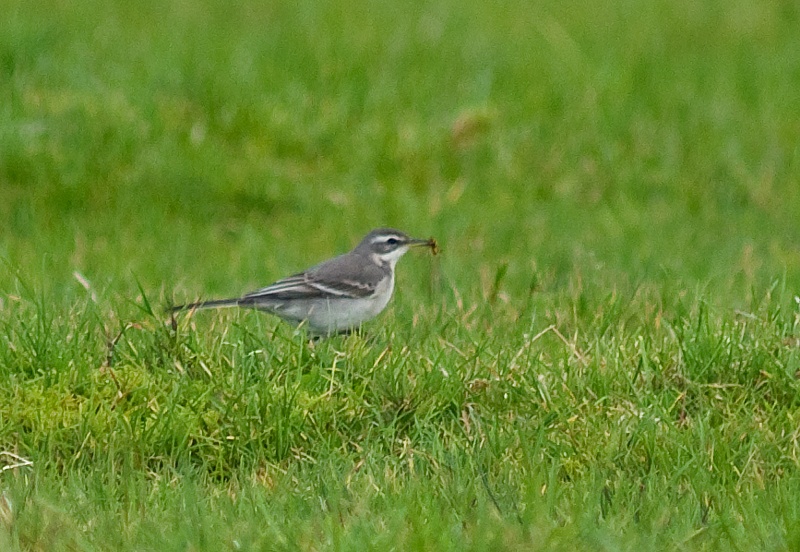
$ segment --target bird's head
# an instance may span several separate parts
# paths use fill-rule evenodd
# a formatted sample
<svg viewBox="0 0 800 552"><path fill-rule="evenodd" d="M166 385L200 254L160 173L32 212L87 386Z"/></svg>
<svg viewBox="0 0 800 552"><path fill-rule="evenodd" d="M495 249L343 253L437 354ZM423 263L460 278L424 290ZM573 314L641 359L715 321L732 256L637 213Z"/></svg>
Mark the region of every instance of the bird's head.
<svg viewBox="0 0 800 552"><path fill-rule="evenodd" d="M401 231L389 228L381 228L372 231L365 237L357 247L355 251L369 256L379 264L389 263L393 267L397 262L411 247L424 246L435 248L435 241L431 239L429 240L413 238Z"/></svg>

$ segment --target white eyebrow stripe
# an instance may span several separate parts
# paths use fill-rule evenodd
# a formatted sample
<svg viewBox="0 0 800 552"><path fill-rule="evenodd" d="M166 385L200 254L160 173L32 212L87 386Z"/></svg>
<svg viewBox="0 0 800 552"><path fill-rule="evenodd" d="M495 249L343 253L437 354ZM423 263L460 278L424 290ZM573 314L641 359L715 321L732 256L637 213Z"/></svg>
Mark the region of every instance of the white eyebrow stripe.
<svg viewBox="0 0 800 552"><path fill-rule="evenodd" d="M396 234L384 234L386 235L381 235L374 237L371 241L371 243L375 243L384 242L389 239L393 238L399 241L403 241L405 239L401 236Z"/></svg>

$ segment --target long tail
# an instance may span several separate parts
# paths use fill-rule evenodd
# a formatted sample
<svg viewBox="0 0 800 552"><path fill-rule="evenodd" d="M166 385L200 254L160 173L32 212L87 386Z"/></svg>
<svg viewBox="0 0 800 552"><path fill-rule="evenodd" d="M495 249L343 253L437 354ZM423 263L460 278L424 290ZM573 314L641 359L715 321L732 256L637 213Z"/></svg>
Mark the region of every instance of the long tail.
<svg viewBox="0 0 800 552"><path fill-rule="evenodd" d="M170 307L167 312L174 313L179 311L230 307L239 306L241 302L241 298L234 298L230 299L216 300L207 301L203 301Z"/></svg>

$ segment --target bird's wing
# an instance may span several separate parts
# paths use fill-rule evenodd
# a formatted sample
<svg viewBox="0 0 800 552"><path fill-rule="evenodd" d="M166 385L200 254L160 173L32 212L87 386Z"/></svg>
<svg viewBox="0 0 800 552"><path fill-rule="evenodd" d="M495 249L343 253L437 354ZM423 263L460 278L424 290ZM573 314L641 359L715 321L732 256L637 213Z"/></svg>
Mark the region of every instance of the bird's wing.
<svg viewBox="0 0 800 552"><path fill-rule="evenodd" d="M379 283L384 275L380 268L371 263L356 264L350 259L340 256L316 266L305 272L299 273L280 280L266 287L245 295L240 299L240 304L257 303L262 301L325 298L365 298L374 294Z"/></svg>

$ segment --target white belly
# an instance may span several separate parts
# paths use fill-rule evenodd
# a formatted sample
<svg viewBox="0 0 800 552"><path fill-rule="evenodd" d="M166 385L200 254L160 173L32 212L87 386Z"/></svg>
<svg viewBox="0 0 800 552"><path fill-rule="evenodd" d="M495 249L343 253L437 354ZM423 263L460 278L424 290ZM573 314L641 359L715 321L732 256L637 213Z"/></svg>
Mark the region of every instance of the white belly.
<svg viewBox="0 0 800 552"><path fill-rule="evenodd" d="M298 324L306 322L311 333L322 335L330 335L347 331L356 328L363 323L375 317L383 311L393 295L394 280L393 278L377 289L375 295L367 298L342 298L334 297L327 299L299 300L293 301L291 305L284 305L280 308L268 309L276 315L293 324Z"/></svg>

